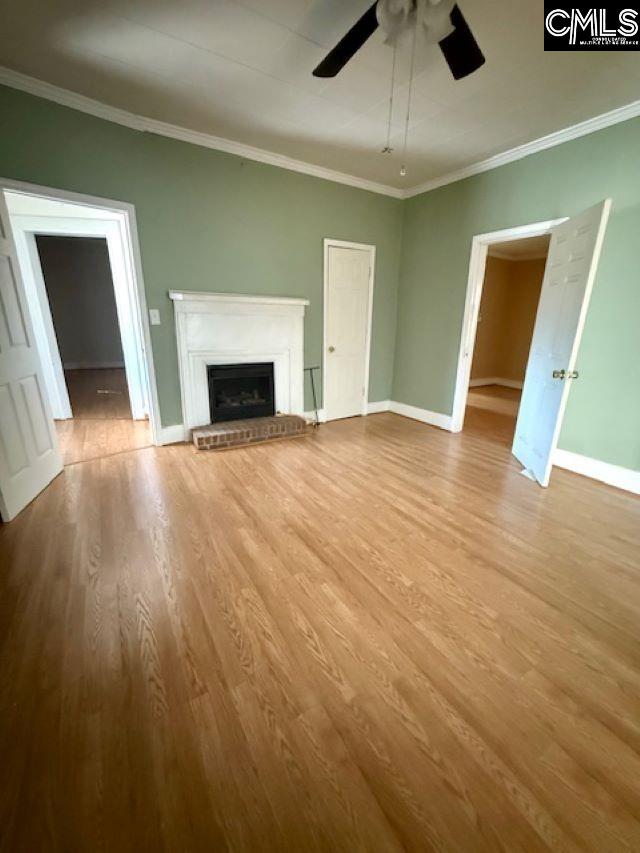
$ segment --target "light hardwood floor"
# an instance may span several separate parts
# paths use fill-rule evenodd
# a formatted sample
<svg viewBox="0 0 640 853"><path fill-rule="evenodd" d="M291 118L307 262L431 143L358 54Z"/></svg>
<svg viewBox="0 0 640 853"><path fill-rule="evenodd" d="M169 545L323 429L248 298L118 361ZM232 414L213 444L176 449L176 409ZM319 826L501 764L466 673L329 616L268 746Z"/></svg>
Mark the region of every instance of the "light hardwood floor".
<svg viewBox="0 0 640 853"><path fill-rule="evenodd" d="M325 425L307 438L215 454L184 445L141 450L71 466L13 523L0 528L0 756L0 831L5 851L311 851L396 850L623 851L640 850L640 499L558 469L546 491L522 477L507 448L514 423L496 414L470 409L463 434L453 435L389 413Z"/></svg>
<svg viewBox="0 0 640 853"><path fill-rule="evenodd" d="M469 388L467 406L479 408L511 416L514 420L513 426L515 430L515 420L519 407L522 393L520 389L515 389L497 385L490 385Z"/></svg>
<svg viewBox="0 0 640 853"><path fill-rule="evenodd" d="M55 422L64 465L72 464L149 446L151 442L151 435L148 421L136 421L132 419L125 373L124 369L114 369L78 370L65 370L65 376L73 414L73 419Z"/></svg>

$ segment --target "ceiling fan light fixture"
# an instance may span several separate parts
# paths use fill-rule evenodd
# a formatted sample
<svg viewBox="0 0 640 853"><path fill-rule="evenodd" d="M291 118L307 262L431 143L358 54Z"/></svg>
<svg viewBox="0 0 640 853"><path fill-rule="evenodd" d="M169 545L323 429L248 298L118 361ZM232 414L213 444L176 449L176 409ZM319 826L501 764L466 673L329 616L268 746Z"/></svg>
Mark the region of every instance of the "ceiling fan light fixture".
<svg viewBox="0 0 640 853"><path fill-rule="evenodd" d="M412 33L414 43L419 30L421 41L437 43L454 78L458 80L471 74L484 64L485 59L457 3L453 0L376 0L371 5L313 71L314 76L322 78L335 77L353 57L380 26L387 35L386 41L396 45L403 32Z"/></svg>
<svg viewBox="0 0 640 853"><path fill-rule="evenodd" d="M378 23L386 34L385 43L393 44L408 30L415 27L421 32L427 43L437 43L453 32L454 26L451 21L451 13L455 4L455 0L378 0L376 7L376 16Z"/></svg>

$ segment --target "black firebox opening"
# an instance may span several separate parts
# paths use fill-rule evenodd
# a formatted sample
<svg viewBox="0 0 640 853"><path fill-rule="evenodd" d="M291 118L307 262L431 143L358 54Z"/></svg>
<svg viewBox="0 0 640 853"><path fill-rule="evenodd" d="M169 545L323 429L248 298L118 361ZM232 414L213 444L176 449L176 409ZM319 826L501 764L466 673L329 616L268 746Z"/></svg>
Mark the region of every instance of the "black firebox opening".
<svg viewBox="0 0 640 853"><path fill-rule="evenodd" d="M274 370L273 363L248 363L250 364L207 365L209 397L211 422L268 416L275 414L274 384Z"/></svg>

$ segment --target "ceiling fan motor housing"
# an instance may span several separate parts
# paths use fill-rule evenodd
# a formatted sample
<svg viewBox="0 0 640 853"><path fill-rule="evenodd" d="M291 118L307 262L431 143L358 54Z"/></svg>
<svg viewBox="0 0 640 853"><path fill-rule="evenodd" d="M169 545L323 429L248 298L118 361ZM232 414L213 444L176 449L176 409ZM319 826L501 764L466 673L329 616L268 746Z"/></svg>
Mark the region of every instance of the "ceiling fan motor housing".
<svg viewBox="0 0 640 853"><path fill-rule="evenodd" d="M416 27L418 33L422 34L427 43L438 43L453 32L454 26L451 20L451 13L455 4L455 0L378 0L376 7L376 17L381 28L386 34L385 43L393 43L406 32Z"/></svg>

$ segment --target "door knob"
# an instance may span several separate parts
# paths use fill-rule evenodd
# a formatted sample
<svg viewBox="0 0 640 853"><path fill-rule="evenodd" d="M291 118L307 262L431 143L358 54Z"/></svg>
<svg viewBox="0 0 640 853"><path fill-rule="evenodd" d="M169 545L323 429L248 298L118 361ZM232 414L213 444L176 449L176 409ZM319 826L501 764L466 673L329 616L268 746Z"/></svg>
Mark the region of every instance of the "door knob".
<svg viewBox="0 0 640 853"><path fill-rule="evenodd" d="M553 370L552 375L554 379L575 379L579 378L579 374L577 370L570 371L566 371L563 369L559 370Z"/></svg>
<svg viewBox="0 0 640 853"><path fill-rule="evenodd" d="M335 351L335 347L333 346L329 346L328 349L329 352L332 353Z"/></svg>

